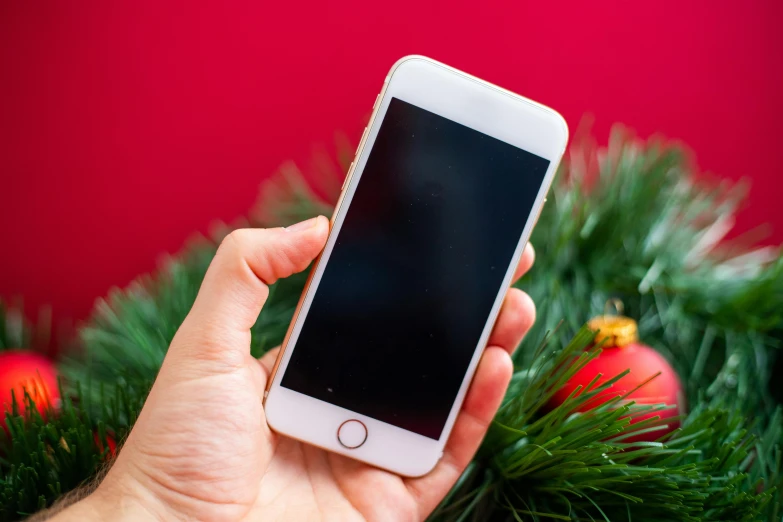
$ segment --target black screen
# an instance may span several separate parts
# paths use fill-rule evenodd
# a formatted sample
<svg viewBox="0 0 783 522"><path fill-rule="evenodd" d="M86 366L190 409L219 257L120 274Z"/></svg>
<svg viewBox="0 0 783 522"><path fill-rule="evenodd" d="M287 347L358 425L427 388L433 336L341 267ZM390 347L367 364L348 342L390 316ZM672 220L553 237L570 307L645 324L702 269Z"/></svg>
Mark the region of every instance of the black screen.
<svg viewBox="0 0 783 522"><path fill-rule="evenodd" d="M440 436L517 245L550 161L393 97L378 134L282 380L282 386L436 440Z"/></svg>

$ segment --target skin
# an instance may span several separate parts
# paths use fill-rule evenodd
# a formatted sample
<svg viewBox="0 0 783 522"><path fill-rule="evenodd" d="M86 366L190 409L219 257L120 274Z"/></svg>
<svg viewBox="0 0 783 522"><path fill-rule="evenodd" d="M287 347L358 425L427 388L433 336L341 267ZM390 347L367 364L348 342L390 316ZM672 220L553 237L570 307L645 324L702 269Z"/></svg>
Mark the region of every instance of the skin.
<svg viewBox="0 0 783 522"><path fill-rule="evenodd" d="M262 397L277 350L257 360L250 355L250 330L268 296L268 285L305 269L323 248L329 229L328 219L320 217L283 229L251 229L234 231L222 243L206 275L196 301L171 344L159 374L139 418L110 471L94 493L57 514L53 520L165 520L406 521L423 520L445 496L474 455L504 395L513 371L510 354L534 322L535 308L530 298L518 289L510 289L440 462L431 473L419 478L406 478L272 433L265 420ZM533 264L534 252L528 244L515 277L520 277Z"/></svg>

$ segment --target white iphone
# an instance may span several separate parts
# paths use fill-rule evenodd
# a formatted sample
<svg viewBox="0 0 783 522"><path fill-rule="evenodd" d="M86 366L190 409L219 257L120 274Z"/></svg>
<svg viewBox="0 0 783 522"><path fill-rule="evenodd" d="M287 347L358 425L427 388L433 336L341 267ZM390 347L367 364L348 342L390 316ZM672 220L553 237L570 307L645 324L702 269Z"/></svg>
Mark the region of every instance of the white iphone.
<svg viewBox="0 0 783 522"><path fill-rule="evenodd" d="M331 220L331 231L324 250L313 268L264 395L267 422L276 432L405 476L420 476L429 472L439 460L523 250L540 211L567 142L568 132L564 119L553 110L425 57L411 56L399 60L391 70L378 97Z"/></svg>

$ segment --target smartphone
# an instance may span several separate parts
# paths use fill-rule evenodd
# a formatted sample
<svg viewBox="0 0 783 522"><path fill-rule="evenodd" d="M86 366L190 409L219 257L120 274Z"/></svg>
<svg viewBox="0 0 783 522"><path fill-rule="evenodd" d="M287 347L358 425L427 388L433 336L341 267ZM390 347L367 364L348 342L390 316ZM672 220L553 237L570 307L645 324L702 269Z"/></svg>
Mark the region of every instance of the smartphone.
<svg viewBox="0 0 783 522"><path fill-rule="evenodd" d="M439 460L523 250L540 211L569 137L566 122L556 111L420 55L399 59L387 76L348 173L331 220L331 230L323 252L314 265L264 394L267 423L277 433L410 477L427 474Z"/></svg>

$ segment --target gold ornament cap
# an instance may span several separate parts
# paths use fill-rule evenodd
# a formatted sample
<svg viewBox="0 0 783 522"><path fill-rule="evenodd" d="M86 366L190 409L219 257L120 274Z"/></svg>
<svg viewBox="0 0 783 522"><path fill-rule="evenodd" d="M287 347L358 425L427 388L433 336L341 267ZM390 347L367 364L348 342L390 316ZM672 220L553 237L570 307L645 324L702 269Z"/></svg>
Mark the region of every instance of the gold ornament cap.
<svg viewBox="0 0 783 522"><path fill-rule="evenodd" d="M607 302L604 315L595 317L588 322L588 326L593 330L597 331L595 339L596 344L602 344L607 347L623 347L638 341L638 326L636 321L628 317L621 315L624 308L622 302L618 299L613 299ZM617 313L616 315L609 315L610 307L614 307Z"/></svg>

